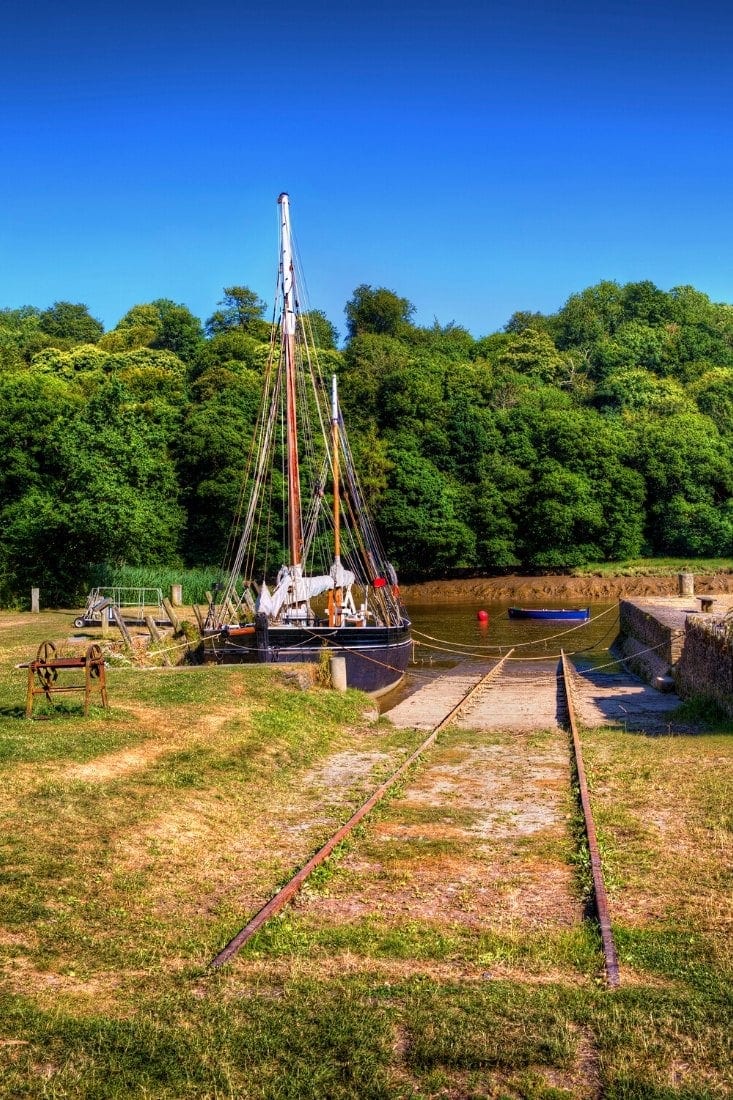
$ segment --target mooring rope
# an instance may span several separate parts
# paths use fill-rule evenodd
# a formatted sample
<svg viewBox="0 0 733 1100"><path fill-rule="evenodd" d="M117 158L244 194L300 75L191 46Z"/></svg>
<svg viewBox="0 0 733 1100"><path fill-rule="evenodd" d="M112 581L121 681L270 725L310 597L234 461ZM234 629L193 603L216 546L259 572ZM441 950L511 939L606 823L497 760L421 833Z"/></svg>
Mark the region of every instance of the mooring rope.
<svg viewBox="0 0 733 1100"><path fill-rule="evenodd" d="M413 629L413 634L419 637L426 638L433 642L446 642L450 645L460 646L473 649L489 649L508 650L531 645L535 645L562 637L579 629L583 629L599 619L613 612L617 612L618 608L616 604L598 614L563 631L522 642L515 643L511 645L487 644L456 642L434 637L426 633Z"/></svg>

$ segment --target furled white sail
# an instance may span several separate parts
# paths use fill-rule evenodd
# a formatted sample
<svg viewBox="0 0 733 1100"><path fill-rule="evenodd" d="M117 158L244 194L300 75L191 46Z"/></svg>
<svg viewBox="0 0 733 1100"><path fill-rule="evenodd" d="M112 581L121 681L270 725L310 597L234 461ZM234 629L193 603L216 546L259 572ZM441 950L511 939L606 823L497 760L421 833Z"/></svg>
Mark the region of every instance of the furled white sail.
<svg viewBox="0 0 733 1100"><path fill-rule="evenodd" d="M303 576L300 565L295 566L283 566L278 576L278 583L271 597L271 608L268 613L272 619L276 618L284 607L289 609L308 604L309 600L321 594L334 587L334 580L330 575L312 576Z"/></svg>
<svg viewBox="0 0 733 1100"><path fill-rule="evenodd" d="M350 590L355 580L355 574L351 571L344 568L340 561L335 561L330 571L330 576L332 579L334 587L339 587Z"/></svg>

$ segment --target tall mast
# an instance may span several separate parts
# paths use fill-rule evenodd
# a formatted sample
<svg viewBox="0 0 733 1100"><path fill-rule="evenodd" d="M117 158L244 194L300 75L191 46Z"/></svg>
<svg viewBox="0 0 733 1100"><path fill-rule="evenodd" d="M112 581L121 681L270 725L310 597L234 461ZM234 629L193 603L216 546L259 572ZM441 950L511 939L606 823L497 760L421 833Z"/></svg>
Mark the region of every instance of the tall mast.
<svg viewBox="0 0 733 1100"><path fill-rule="evenodd" d="M337 384L337 379L335 373L332 377L332 450L333 496L334 552L334 567L332 574L334 581L334 588L329 592L328 609L330 626L342 626L343 587L342 586L340 553L341 547L340 471L339 466L339 418Z"/></svg>
<svg viewBox="0 0 733 1100"><path fill-rule="evenodd" d="M334 538L334 558L336 563L340 564L340 480L339 457L339 419L337 385L337 379L335 373L332 377L332 442L333 464Z"/></svg>
<svg viewBox="0 0 733 1100"><path fill-rule="evenodd" d="M303 540L302 531L301 502L297 438L295 337L296 327L294 276L292 253L289 206L289 195L283 192L278 199L281 210L281 270L283 301L283 309L281 323L281 347L284 360L286 387L286 418L288 497L288 528L291 566L301 565Z"/></svg>

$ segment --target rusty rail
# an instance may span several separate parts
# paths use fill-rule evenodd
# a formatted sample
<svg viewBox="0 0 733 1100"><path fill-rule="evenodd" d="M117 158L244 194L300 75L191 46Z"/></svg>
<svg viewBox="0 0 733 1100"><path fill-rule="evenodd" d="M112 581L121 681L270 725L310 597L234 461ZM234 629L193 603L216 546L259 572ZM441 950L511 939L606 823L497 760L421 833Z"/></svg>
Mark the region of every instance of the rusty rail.
<svg viewBox="0 0 733 1100"><path fill-rule="evenodd" d="M209 963L210 969L217 969L225 965L270 918L278 913L298 892L312 872L330 856L334 850L352 831L433 743L441 731L454 720L472 697L499 671L513 651L512 650L499 660L479 682L471 687L462 698L434 728L429 735L402 765L384 782L374 792L355 812L305 864L290 880L229 942Z"/></svg>
<svg viewBox="0 0 733 1100"><path fill-rule="evenodd" d="M610 988L617 988L620 984L619 964L611 927L610 913L602 867L602 863L592 811L571 689L571 675L569 665L564 651L561 656L564 687L571 733L575 766L584 820L584 826L588 844L596 912L601 935L607 983Z"/></svg>

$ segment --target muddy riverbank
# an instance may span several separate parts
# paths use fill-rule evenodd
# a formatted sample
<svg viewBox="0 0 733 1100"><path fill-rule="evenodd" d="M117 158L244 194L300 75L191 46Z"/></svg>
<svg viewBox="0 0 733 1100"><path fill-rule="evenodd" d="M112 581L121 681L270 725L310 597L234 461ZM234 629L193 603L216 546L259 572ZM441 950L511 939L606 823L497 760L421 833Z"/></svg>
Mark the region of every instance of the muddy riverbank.
<svg viewBox="0 0 733 1100"><path fill-rule="evenodd" d="M554 575L530 577L513 575L498 577L423 582L419 584L401 585L401 591L406 605L436 603L521 601L531 603L542 601L596 602L638 596L676 595L678 588L677 574L667 576L657 575L613 576L592 575L582 576L560 576ZM733 573L718 573L709 575L695 575L695 590L697 594L733 592Z"/></svg>

